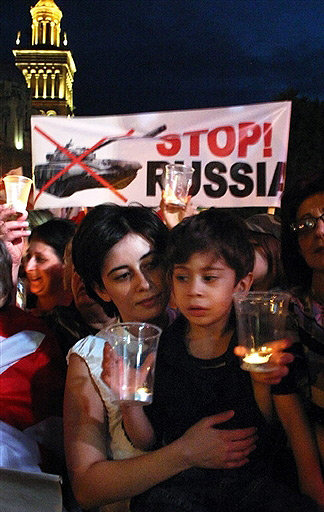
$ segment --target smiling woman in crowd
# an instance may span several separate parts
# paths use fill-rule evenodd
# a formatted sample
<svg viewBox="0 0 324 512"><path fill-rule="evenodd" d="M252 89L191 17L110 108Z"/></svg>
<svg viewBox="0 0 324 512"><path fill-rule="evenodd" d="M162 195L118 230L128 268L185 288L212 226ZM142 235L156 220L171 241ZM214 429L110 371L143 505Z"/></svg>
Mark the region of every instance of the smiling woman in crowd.
<svg viewBox="0 0 324 512"><path fill-rule="evenodd" d="M29 308L35 316L40 316L50 311L57 305L67 305L71 302L72 298L71 290L65 290L63 284L63 256L65 247L75 232L75 226L70 220L55 218L35 227L32 231L29 240L29 245L25 261L25 270L30 292L34 297L34 304L30 304Z"/></svg>

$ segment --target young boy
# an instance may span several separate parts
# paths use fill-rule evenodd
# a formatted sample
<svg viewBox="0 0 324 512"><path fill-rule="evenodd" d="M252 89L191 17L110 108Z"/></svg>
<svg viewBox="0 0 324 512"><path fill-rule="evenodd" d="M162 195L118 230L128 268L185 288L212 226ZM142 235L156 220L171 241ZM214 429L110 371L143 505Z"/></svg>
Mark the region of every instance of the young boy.
<svg viewBox="0 0 324 512"><path fill-rule="evenodd" d="M324 505L324 489L318 460L311 434L305 421L290 379L283 379L281 384L272 388L274 401L294 452L302 491L310 497L299 494L273 480L271 473L277 429L271 419L272 398L269 387L252 380L249 373L242 370L233 351L237 343L233 307L233 293L247 292L251 284L254 259L253 248L248 241L246 230L242 220L222 210L211 208L196 216L186 219L171 231L168 252L174 298L181 315L161 337L156 368L154 398L153 405L144 409L151 423L138 422L140 411L130 407L123 407L124 424L128 434L135 445L148 449L155 443L168 444L183 435L187 429L204 417L231 410L234 414L230 420L216 427L221 430L254 426L258 428L256 448L245 465L216 469L194 468L183 472L133 499L131 510L137 512L150 510L168 512L190 511L195 512L238 511L261 512L306 511L319 510L318 505ZM236 452L240 454L239 443Z"/></svg>

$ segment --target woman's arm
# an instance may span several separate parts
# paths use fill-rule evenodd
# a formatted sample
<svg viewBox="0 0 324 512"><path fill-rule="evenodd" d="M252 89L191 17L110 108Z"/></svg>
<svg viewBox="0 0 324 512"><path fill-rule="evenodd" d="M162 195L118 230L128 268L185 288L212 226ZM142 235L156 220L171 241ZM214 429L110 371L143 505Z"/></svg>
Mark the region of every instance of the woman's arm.
<svg viewBox="0 0 324 512"><path fill-rule="evenodd" d="M230 431L215 429L213 425L225 422L233 416L233 410L218 415L203 419L191 428L178 440L158 450L126 460L106 460L106 442L105 410L96 388L91 379L85 362L78 355L71 355L68 369L64 405L64 417L65 445L67 464L74 492L77 500L84 509L103 505L132 497L143 492L160 482L184 470L194 466L210 468L233 468L242 466L248 462L248 456L255 447L256 436L254 427Z"/></svg>
<svg viewBox="0 0 324 512"><path fill-rule="evenodd" d="M293 452L297 468L301 491L309 496L322 506L324 506L324 486L320 466L317 448L308 422L297 394L289 394L285 395L274 395L273 398L279 417L284 427Z"/></svg>

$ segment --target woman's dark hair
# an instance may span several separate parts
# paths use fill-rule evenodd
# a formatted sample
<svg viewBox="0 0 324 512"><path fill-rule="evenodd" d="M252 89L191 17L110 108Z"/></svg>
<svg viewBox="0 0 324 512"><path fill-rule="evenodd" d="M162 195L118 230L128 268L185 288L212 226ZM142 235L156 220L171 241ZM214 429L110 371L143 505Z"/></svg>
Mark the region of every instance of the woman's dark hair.
<svg viewBox="0 0 324 512"><path fill-rule="evenodd" d="M59 258L63 262L64 251L67 244L74 234L76 229L75 223L67 219L55 218L34 227L29 238L29 242L36 240L44 243L52 247Z"/></svg>
<svg viewBox="0 0 324 512"><path fill-rule="evenodd" d="M235 272L237 282L253 270L254 262L254 249L248 238L248 230L243 220L239 217L226 210L218 209L212 207L184 220L172 229L170 233L167 251L167 260L171 270L174 264L186 263L195 252L214 251L216 258L222 258Z"/></svg>
<svg viewBox="0 0 324 512"><path fill-rule="evenodd" d="M112 302L107 303L100 298L95 291L95 287L103 288L102 275L103 267L108 253L123 237L130 233L139 234L153 244L156 252L164 261L164 256L168 234L168 229L154 212L150 208L142 206L121 206L113 204L101 204L92 209L84 218L77 230L72 242L72 256L75 269L85 284L88 295L98 302L110 317L119 313Z"/></svg>
<svg viewBox="0 0 324 512"><path fill-rule="evenodd" d="M302 202L313 195L324 192L324 174L313 176L309 179L302 178L284 191L281 202L281 227L282 257L284 269L290 286L300 286L307 290L311 287L312 274L312 270L306 263L300 252L298 237L296 233L292 231L291 226L296 220L297 212Z"/></svg>
<svg viewBox="0 0 324 512"><path fill-rule="evenodd" d="M3 241L0 240L0 293L0 299L6 298L6 300L2 307L10 303L12 290L13 290L12 273L12 262L11 257Z"/></svg>

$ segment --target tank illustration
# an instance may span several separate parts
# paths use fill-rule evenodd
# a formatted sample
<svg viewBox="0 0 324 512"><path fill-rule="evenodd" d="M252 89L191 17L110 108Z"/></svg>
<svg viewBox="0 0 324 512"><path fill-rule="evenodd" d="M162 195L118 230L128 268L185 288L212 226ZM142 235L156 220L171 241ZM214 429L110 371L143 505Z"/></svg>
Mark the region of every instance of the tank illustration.
<svg viewBox="0 0 324 512"><path fill-rule="evenodd" d="M82 159L82 163L93 170L98 175L99 175L116 189L122 189L129 185L135 178L138 170L142 167L139 162L135 162L123 160L101 159L97 159L95 153L90 153ZM46 189L46 193L54 195L57 197L65 197L70 196L77 191L94 188L103 187L83 166L77 163L68 170ZM53 152L46 155L46 163L35 166L34 175L36 189L40 190L51 178L71 163L71 160L64 152L57 148ZM72 140L64 146L71 153L77 157L86 152L88 148L84 147L73 147Z"/></svg>

